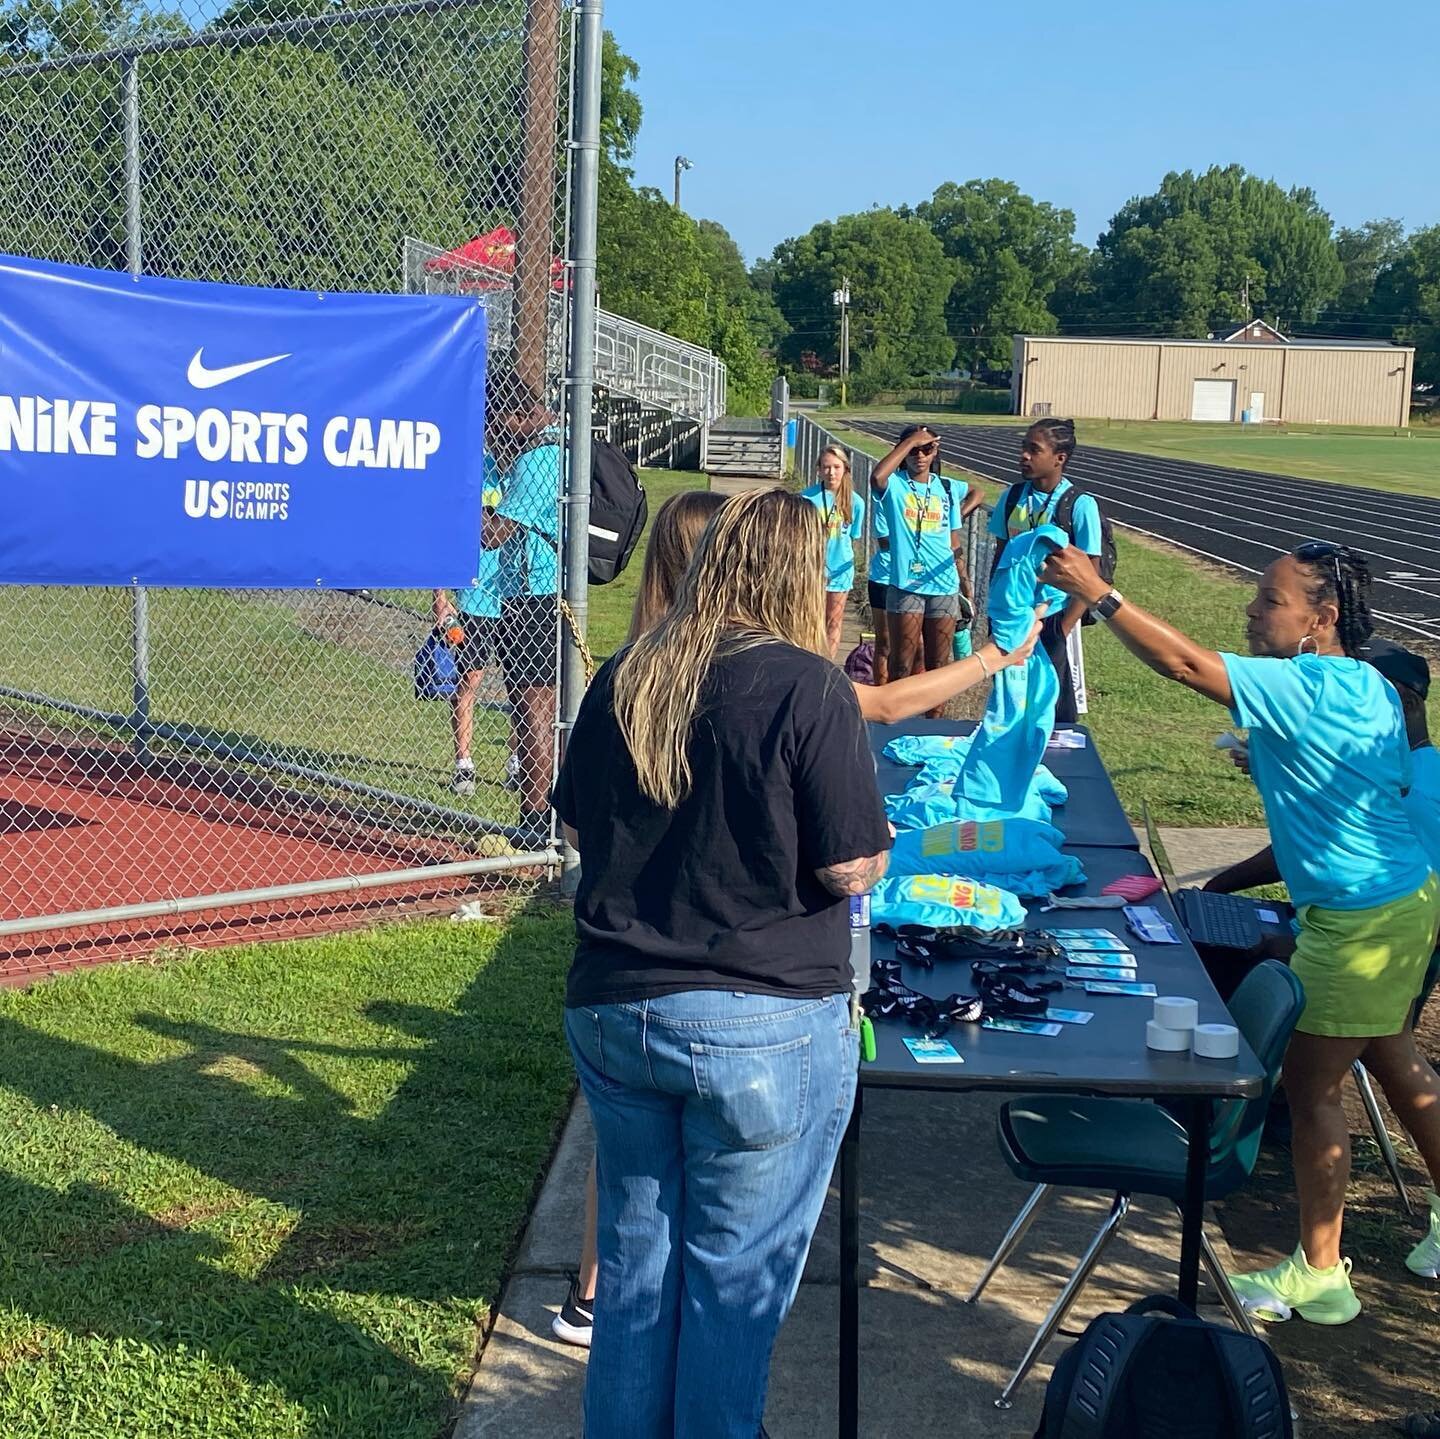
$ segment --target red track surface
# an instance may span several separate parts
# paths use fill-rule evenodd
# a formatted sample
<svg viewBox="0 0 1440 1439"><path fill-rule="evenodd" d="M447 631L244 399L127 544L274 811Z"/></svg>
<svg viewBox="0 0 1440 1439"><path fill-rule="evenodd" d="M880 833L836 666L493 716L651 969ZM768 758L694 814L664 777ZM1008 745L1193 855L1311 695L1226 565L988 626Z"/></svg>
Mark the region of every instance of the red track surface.
<svg viewBox="0 0 1440 1439"><path fill-rule="evenodd" d="M474 857L463 843L400 832L367 816L252 777L174 757L148 768L121 749L75 749L27 734L0 734L0 917L32 916L410 868ZM0 937L0 984L22 983L58 970L142 954L161 945L233 943L339 930L404 910L448 904L480 882L454 877L429 884L336 894L144 921Z"/></svg>

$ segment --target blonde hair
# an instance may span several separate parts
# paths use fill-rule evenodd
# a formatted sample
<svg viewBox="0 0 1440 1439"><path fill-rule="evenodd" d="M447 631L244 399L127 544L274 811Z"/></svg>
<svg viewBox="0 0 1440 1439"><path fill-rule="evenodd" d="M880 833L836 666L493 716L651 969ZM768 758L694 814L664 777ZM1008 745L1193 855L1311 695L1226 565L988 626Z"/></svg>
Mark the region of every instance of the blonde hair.
<svg viewBox="0 0 1440 1439"><path fill-rule="evenodd" d="M655 803L672 811L689 794L693 779L688 751L705 681L717 656L769 643L785 642L822 656L829 653L824 621L824 532L817 509L806 500L774 487L744 491L726 502L702 532L669 610L620 657L613 680L613 703L617 724L635 765L641 792Z"/></svg>
<svg viewBox="0 0 1440 1439"><path fill-rule="evenodd" d="M632 643L653 628L673 603L679 583L701 533L711 518L725 503L725 497L713 491L688 491L671 496L657 512L648 541L638 595L634 605L628 639Z"/></svg>
<svg viewBox="0 0 1440 1439"><path fill-rule="evenodd" d="M849 452L839 445L832 444L824 447L817 457L817 474L819 463L828 455L833 455L840 460L844 468L844 472L835 492L835 505L847 528L851 524L853 509L853 487L852 464Z"/></svg>

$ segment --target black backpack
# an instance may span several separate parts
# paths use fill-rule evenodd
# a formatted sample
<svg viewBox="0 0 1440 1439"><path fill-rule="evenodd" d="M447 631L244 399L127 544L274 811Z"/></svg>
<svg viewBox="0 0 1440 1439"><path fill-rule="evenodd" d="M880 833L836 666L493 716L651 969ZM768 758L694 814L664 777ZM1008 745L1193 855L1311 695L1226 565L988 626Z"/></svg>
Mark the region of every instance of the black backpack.
<svg viewBox="0 0 1440 1439"><path fill-rule="evenodd" d="M648 515L648 504L645 491L625 454L609 442L597 438L592 441L591 492L588 549L590 583L599 586L610 583L625 570L642 534Z"/></svg>
<svg viewBox="0 0 1440 1439"><path fill-rule="evenodd" d="M1101 538L1101 552L1097 558L1100 575L1108 583L1113 584L1117 566L1117 550L1110 519L1096 501L1100 516ZM1051 521L1073 538L1074 529L1073 518L1075 504L1084 491L1071 482L1057 503ZM1003 503L1003 517L1006 526L1024 488L1024 484L1014 484L1007 490ZM1096 622L1093 613L1087 609L1081 623L1090 626Z"/></svg>
<svg viewBox="0 0 1440 1439"><path fill-rule="evenodd" d="M1050 1379L1037 1439L1244 1439L1293 1439L1289 1399L1279 1361L1263 1342L1237 1330L1202 1321L1190 1309L1165 1295L1133 1303L1124 1313L1100 1314L1089 1324L1080 1339L1063 1354Z"/></svg>

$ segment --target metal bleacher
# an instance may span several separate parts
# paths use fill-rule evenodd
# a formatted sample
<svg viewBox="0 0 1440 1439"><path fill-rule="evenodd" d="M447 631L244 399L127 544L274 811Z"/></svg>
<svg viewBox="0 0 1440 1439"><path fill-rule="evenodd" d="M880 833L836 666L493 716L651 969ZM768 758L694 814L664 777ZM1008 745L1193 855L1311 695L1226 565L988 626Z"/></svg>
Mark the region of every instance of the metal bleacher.
<svg viewBox="0 0 1440 1439"><path fill-rule="evenodd" d="M726 414L727 366L713 352L603 309L597 312L596 344L597 424L638 463L684 467L684 460L698 464L706 428ZM490 265L459 259L457 253L408 237L404 243L404 287L406 293L476 295L488 310L491 349L502 350L510 345L514 282L513 265ZM551 297L550 322L555 331L548 352L563 355L564 298L558 292Z"/></svg>

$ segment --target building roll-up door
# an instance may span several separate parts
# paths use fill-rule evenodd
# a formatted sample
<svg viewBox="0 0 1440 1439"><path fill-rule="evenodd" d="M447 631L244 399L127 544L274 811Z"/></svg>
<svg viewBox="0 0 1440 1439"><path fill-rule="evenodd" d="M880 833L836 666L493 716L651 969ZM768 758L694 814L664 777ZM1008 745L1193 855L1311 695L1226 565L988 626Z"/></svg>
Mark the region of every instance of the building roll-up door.
<svg viewBox="0 0 1440 1439"><path fill-rule="evenodd" d="M1191 420L1197 421L1222 422L1229 423L1234 419L1235 385L1234 380L1196 379L1193 383Z"/></svg>

